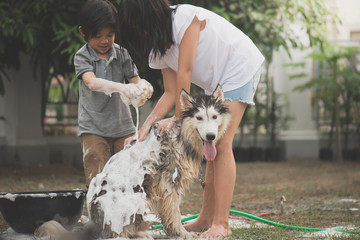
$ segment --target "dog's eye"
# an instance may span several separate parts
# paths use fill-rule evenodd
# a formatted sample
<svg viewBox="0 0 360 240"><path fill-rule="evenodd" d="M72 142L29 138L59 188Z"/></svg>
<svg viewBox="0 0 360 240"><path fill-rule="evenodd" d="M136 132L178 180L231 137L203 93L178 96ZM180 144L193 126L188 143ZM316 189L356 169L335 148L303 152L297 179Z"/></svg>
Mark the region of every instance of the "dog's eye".
<svg viewBox="0 0 360 240"><path fill-rule="evenodd" d="M216 118L217 120L217 115L214 115L212 118L215 120Z"/></svg>
<svg viewBox="0 0 360 240"><path fill-rule="evenodd" d="M200 121L204 119L203 118L199 116L197 116L196 119Z"/></svg>

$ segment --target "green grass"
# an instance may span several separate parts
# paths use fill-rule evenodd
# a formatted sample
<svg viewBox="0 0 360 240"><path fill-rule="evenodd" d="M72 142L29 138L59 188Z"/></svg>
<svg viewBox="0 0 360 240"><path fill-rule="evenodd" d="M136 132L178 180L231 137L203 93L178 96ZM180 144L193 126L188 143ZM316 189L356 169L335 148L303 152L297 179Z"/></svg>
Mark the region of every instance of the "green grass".
<svg viewBox="0 0 360 240"><path fill-rule="evenodd" d="M233 229L233 235L225 239L240 239L253 240L251 239L258 240L276 240L283 239L281 240L305 239L303 238L316 240L320 239L324 239L338 240L336 239L359 240L360 236L355 234L343 236L336 236L330 235L326 236L312 235L311 236L312 232L296 230L291 230L283 228L276 227L270 228L265 228L253 227L245 229Z"/></svg>
<svg viewBox="0 0 360 240"><path fill-rule="evenodd" d="M350 211L337 209L333 210L329 209L309 208L310 209L297 211L296 212L284 215L278 215L266 217L266 219L279 223L293 226L323 229L331 228L334 230L348 230L353 231L354 226L356 231L360 231L360 218L358 214L354 214ZM269 225L267 226L269 227L257 226L257 220L246 220L252 223L250 228L246 228L232 229L233 233L232 237L227 238L230 239L286 239L300 239L304 238L309 239L360 239L360 234L349 234L339 233L337 237L332 234L324 236L314 231L298 230ZM347 228L343 226L353 226Z"/></svg>
<svg viewBox="0 0 360 240"><path fill-rule="evenodd" d="M274 227L268 228L258 227L254 226L254 227L239 229L232 229L233 236L226 238L229 239L246 239L250 240L254 239L259 240L265 239L267 240L274 239L295 239L300 233L300 231L294 230L289 230L281 228Z"/></svg>

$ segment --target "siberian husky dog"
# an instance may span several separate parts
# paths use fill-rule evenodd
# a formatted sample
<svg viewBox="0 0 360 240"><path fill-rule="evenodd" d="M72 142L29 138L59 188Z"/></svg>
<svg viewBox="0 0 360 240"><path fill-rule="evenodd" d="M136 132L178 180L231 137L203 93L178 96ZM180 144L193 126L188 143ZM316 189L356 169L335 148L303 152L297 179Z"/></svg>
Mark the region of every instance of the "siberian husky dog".
<svg viewBox="0 0 360 240"><path fill-rule="evenodd" d="M136 143L112 156L101 173L92 179L87 194L87 206L91 222L91 226L85 226L82 236L88 239L120 237L127 238L151 238L143 221L143 216L149 211L155 214L160 220L167 235L188 238L194 237L191 233L187 232L181 222L180 203L185 191L199 174L201 163L204 157L210 162L216 158L216 150L215 146L225 132L230 120L230 112L224 102L223 90L218 86L212 95L200 95L192 98L186 91L182 90L180 97L182 113L172 130L160 134L155 124L144 141Z"/></svg>

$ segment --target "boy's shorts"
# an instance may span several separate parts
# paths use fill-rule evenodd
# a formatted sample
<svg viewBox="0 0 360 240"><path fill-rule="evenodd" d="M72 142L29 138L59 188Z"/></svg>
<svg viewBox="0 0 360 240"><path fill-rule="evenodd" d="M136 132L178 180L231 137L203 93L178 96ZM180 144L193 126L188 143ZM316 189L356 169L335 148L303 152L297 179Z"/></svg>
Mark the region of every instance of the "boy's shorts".
<svg viewBox="0 0 360 240"><path fill-rule="evenodd" d="M90 183L92 178L102 171L105 165L112 155L122 150L124 146L124 140L129 137L133 134L119 138L113 138L103 137L93 134L85 133L80 136L81 140L81 145L83 153L83 161L84 169L86 180L86 186L88 187Z"/></svg>
<svg viewBox="0 0 360 240"><path fill-rule="evenodd" d="M260 80L261 71L261 67L248 83L241 87L230 91L224 92L224 96L225 100L229 100L243 102L251 105L255 105L254 101L254 97L258 84Z"/></svg>

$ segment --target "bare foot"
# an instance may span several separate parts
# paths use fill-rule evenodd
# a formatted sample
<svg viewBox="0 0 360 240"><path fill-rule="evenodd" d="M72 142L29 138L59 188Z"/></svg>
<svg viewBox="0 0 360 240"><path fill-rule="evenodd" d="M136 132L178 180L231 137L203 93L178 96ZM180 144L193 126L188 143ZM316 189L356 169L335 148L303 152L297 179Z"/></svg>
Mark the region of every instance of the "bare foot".
<svg viewBox="0 0 360 240"><path fill-rule="evenodd" d="M184 228L188 231L197 232L201 232L208 229L210 225L206 222L195 220L194 222L187 224L184 225Z"/></svg>
<svg viewBox="0 0 360 240"><path fill-rule="evenodd" d="M231 227L227 228L223 227L225 226L219 225L212 225L209 229L200 235L200 238L212 238L210 239L217 238L222 238L233 235L232 234L232 232L230 228Z"/></svg>

